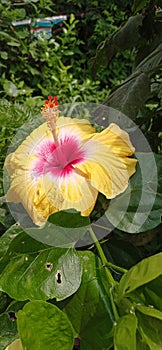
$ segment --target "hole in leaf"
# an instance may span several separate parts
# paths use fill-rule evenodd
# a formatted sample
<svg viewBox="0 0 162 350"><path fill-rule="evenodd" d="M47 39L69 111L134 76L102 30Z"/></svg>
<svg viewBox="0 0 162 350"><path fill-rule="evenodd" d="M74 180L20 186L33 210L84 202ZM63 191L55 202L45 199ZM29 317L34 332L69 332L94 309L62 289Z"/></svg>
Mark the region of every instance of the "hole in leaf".
<svg viewBox="0 0 162 350"><path fill-rule="evenodd" d="M74 346L73 350L80 350L80 338L75 338L74 342Z"/></svg>
<svg viewBox="0 0 162 350"><path fill-rule="evenodd" d="M49 271L51 271L53 267L53 264L49 262L48 262L45 264L45 268Z"/></svg>
<svg viewBox="0 0 162 350"><path fill-rule="evenodd" d="M16 319L16 315L15 312L9 311L8 314L9 318L13 321L17 320Z"/></svg>
<svg viewBox="0 0 162 350"><path fill-rule="evenodd" d="M62 275L60 270L57 270L56 275L55 275L57 283L60 284L62 281Z"/></svg>

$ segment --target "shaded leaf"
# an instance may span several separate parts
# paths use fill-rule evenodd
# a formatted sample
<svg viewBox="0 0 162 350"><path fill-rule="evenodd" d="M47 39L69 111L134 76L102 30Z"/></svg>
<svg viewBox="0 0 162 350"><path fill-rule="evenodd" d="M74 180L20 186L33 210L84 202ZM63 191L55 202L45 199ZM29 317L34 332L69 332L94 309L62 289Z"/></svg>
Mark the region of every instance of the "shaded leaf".
<svg viewBox="0 0 162 350"><path fill-rule="evenodd" d="M135 315L131 314L120 317L117 323L117 324L114 329L114 350L136 350L136 337L137 323L137 319Z"/></svg>
<svg viewBox="0 0 162 350"><path fill-rule="evenodd" d="M23 347L30 350L50 350L57 349L72 350L73 346L74 338L74 333L71 324L64 313L54 305L41 301L33 301L28 303L24 306L23 310L19 311L17 315L18 329L20 337L22 341Z"/></svg>
<svg viewBox="0 0 162 350"><path fill-rule="evenodd" d="M93 75L95 75L98 70L102 68L107 66L107 65L112 59L115 54L120 50L130 49L131 48L135 46L138 42L140 38L140 32L139 30L142 25L143 18L141 14L138 14L138 15L130 17L124 26L122 27L114 33L111 37L107 39L99 45L96 52L96 56L90 60L90 64L91 70Z"/></svg>
<svg viewBox="0 0 162 350"><path fill-rule="evenodd" d="M99 259L95 255L90 252L79 252L79 255L82 260L83 267L83 271L82 281L79 289L78 290L65 306L64 309L74 328L78 336L81 340L81 349L84 350L101 350L104 348L109 349L112 345L113 330L114 318L111 306L107 281L106 275L102 265Z"/></svg>
<svg viewBox="0 0 162 350"><path fill-rule="evenodd" d="M135 119L138 113L138 112L148 98L150 93L150 85L149 80L146 74L142 73L137 74L139 73L131 75L124 83L123 83L112 93L110 95L106 101L104 101L104 104L118 110L133 120Z"/></svg>
<svg viewBox="0 0 162 350"><path fill-rule="evenodd" d="M23 231L23 229L16 224L15 224L9 228L2 236L0 239L0 256L1 258L6 254L7 250L14 252L27 253L33 252L37 252L48 247L37 241L31 238L27 233Z"/></svg>
<svg viewBox="0 0 162 350"><path fill-rule="evenodd" d="M80 215L80 213L73 210L68 210L64 211L61 211L57 213L52 214L44 226L40 228L29 228L26 230L33 238L42 242L49 245L61 247L65 247L74 246L77 241L85 234L90 223L89 217L84 217Z"/></svg>
<svg viewBox="0 0 162 350"><path fill-rule="evenodd" d="M161 44L154 50L145 58L137 65L134 73L151 73L149 74L155 73L155 71L160 69L162 61L162 44Z"/></svg>
<svg viewBox="0 0 162 350"><path fill-rule="evenodd" d="M136 345L136 350L150 350L150 348L143 339L138 331L137 330Z"/></svg>
<svg viewBox="0 0 162 350"><path fill-rule="evenodd" d="M8 313L7 312L0 314L0 350L4 350L7 345L9 344L18 337L17 329L16 320L14 320L10 318Z"/></svg>
<svg viewBox="0 0 162 350"><path fill-rule="evenodd" d="M162 167L161 156L151 153L140 153L136 153L138 161L136 169L136 172L131 179L128 187L124 193L110 202L108 210L105 214L108 219L113 225L120 230L131 233L138 233L146 231L151 230L156 227L161 223L161 209L162 205L161 182L161 173Z"/></svg>
<svg viewBox="0 0 162 350"><path fill-rule="evenodd" d="M150 317L139 312L137 312L138 322L138 328L141 335L145 342L147 343L151 350L158 350L162 348L162 339L161 335L162 325L162 320L152 317Z"/></svg>
<svg viewBox="0 0 162 350"><path fill-rule="evenodd" d="M162 312L162 287L161 289L162 283L162 275L160 276L154 280L150 282L146 285L144 290L147 302L149 305L153 305L156 308Z"/></svg>

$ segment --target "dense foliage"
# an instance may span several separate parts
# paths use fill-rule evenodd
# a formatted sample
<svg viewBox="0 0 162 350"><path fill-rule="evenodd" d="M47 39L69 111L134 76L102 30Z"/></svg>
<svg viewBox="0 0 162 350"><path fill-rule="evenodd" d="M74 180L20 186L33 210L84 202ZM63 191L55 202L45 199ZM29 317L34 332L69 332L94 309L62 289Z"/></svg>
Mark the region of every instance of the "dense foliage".
<svg viewBox="0 0 162 350"><path fill-rule="evenodd" d="M65 6L63 1L53 4L52 0L12 1L2 0L0 7L1 14L0 29L1 55L0 100L1 145L1 195L0 222L1 228L0 293L0 350L4 350L14 339L21 338L24 349L30 350L75 349L88 350L121 349L136 350L160 350L162 346L161 330L162 326L162 276L161 267L162 261L161 220L162 194L161 129L162 107L162 12L159 1L146 0L122 1L86 1L69 1L66 7L67 20L59 25L53 27L51 37L35 37L30 30L30 26L14 27L12 22L32 18L33 27L35 18L65 14ZM43 98L58 91L60 103L73 102L97 102L116 109L125 114L139 126L149 143L151 149L143 150L140 141L136 156L143 166L142 171L138 164L136 174L131 178L128 189L111 204L111 218L115 229L100 242L81 249L69 248L56 248L36 240L32 230L30 236L14 221L6 206L2 187L3 165L7 149L16 130L27 120L32 123L33 117L39 112ZM79 236L81 226L86 228L89 223L103 214L103 209L110 205L101 194L89 219L83 223L79 215L61 213L51 216L45 228L39 229L39 234L42 238L45 231L50 234L50 225L55 224L55 234L58 235L57 222L61 219L61 225L68 230L77 227ZM120 220L118 215L128 200L129 204ZM155 168L157 168L157 188L155 184ZM141 215L146 214L146 220L141 222ZM109 220L109 208L106 213Z"/></svg>

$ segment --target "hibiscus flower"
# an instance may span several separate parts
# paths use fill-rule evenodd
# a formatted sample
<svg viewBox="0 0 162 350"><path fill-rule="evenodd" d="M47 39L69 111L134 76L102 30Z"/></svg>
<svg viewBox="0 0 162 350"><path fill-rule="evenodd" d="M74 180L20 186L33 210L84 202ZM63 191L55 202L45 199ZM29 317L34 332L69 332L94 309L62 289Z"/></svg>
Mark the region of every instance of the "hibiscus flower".
<svg viewBox="0 0 162 350"><path fill-rule="evenodd" d="M22 143L15 152L8 155L6 159L5 164L11 178L11 182L10 187L7 193L7 201L12 202L21 202L35 224L39 226L45 223L50 215L58 211L72 208L80 212L84 216L88 216L94 208L97 198L99 192L105 195L107 199L111 199L123 192L127 188L130 176L135 172L136 160L131 157L135 150L127 133L114 123L111 123L108 128L98 133L88 120L59 116L58 103L57 97L49 96L42 109L42 115L47 121L41 125L32 132Z"/></svg>

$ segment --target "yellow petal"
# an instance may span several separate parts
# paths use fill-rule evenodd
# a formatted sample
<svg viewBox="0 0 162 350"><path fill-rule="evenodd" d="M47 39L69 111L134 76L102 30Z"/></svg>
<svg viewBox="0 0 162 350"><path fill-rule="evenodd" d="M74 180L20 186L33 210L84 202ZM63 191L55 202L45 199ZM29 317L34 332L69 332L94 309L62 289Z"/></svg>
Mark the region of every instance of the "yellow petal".
<svg viewBox="0 0 162 350"><path fill-rule="evenodd" d="M41 226L47 220L49 215L59 210L52 205L51 206L51 201L49 201L47 193L44 191L49 190L43 186L43 178L41 178L36 181L32 181L28 172L24 173L25 172L21 170L19 170L13 175L11 185L7 193L6 200L12 202L22 203L27 212L33 221L36 225Z"/></svg>
<svg viewBox="0 0 162 350"><path fill-rule="evenodd" d="M76 136L77 138L81 140L88 135L89 135L95 132L95 128L93 127L92 126L89 121L85 119L81 119L65 117L59 117L57 121L57 131L60 139L64 138L64 135L72 136Z"/></svg>
<svg viewBox="0 0 162 350"><path fill-rule="evenodd" d="M91 139L95 141L97 141L106 145L112 149L114 153L118 154L120 156L131 156L135 151L135 149L132 144L129 137L128 133L123 130L117 125L113 123L111 124L110 124L108 128L99 133L95 133Z"/></svg>
<svg viewBox="0 0 162 350"><path fill-rule="evenodd" d="M109 199L113 198L124 191L128 185L129 177L135 172L136 160L128 157L133 154L134 148L130 141L129 136L126 132L122 130L115 124L111 124L108 128L101 132L102 133L95 134L86 142L85 147L88 150L86 155L87 159L83 164L76 165L77 170L78 169L88 176L92 184L97 190L105 195Z"/></svg>
<svg viewBox="0 0 162 350"><path fill-rule="evenodd" d="M63 209L73 208L79 211L84 215L89 215L89 214L92 210L95 204L97 198L98 192L91 184L88 178L85 177L76 172L73 172L71 176L66 179L66 182L63 183L61 187L61 192L64 198Z"/></svg>
<svg viewBox="0 0 162 350"><path fill-rule="evenodd" d="M14 341L9 345L7 347L5 350L23 350L22 344L20 339L17 339Z"/></svg>

